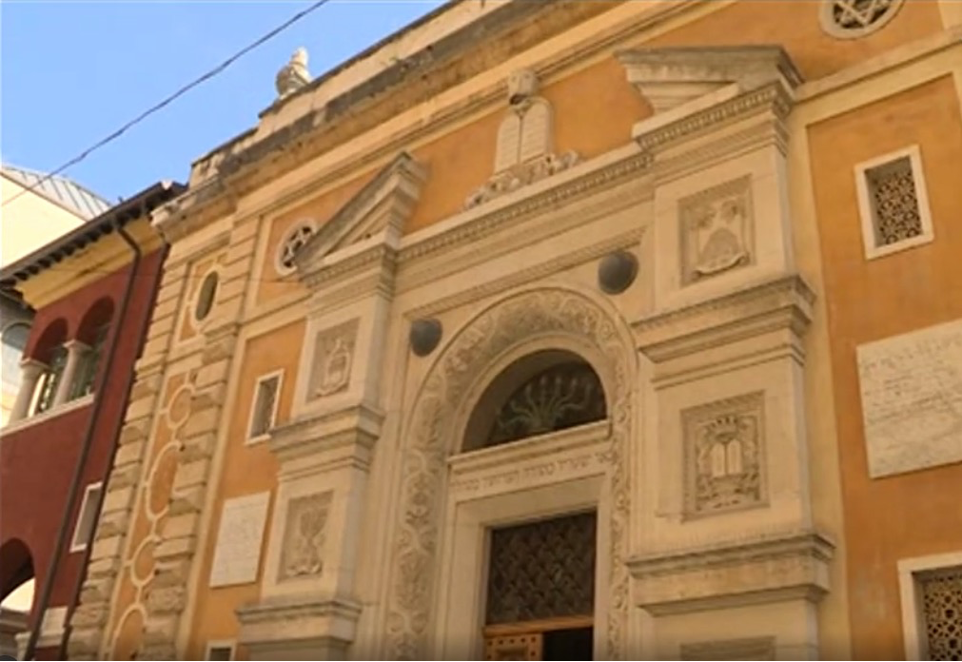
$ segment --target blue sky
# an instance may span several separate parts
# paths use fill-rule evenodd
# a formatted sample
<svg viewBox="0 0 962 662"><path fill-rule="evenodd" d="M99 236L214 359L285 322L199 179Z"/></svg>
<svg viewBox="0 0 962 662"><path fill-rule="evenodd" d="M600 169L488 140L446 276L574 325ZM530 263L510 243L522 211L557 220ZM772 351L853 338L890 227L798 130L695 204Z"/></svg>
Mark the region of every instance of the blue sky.
<svg viewBox="0 0 962 662"><path fill-rule="evenodd" d="M53 170L120 126L297 13L312 2L199 0L158 2L143 0L85 2L81 1L3 0L0 6L0 152L3 162L43 171ZM187 180L191 161L255 124L259 113L275 99L274 76L299 45L309 49L311 75L318 75L442 4L442 0L332 0L228 68L64 173L110 200L129 196L161 179Z"/></svg>

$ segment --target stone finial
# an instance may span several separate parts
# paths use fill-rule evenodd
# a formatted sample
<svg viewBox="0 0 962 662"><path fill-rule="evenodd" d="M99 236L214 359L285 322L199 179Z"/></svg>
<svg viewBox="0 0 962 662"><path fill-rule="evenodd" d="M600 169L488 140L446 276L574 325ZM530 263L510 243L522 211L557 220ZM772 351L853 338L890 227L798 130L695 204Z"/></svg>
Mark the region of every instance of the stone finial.
<svg viewBox="0 0 962 662"><path fill-rule="evenodd" d="M519 104L535 95L538 90L538 81L536 73L529 69L522 69L512 73L508 79L508 86L509 104L514 105Z"/></svg>
<svg viewBox="0 0 962 662"><path fill-rule="evenodd" d="M278 98L284 98L311 82L311 78L308 69L308 54L305 48L301 47L294 52L288 64L281 68L276 77L276 87L278 94Z"/></svg>

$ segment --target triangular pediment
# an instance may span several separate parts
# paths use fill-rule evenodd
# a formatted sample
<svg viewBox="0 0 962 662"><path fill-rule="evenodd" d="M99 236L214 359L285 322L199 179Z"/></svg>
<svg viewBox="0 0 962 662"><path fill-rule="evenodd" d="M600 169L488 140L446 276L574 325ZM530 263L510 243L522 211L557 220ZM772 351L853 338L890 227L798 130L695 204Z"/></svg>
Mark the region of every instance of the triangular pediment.
<svg viewBox="0 0 962 662"><path fill-rule="evenodd" d="M736 86L739 93L757 89L778 80L793 88L801 82L801 78L785 51L780 46L738 46L734 47L633 49L619 53L618 58L626 68L628 80L651 105L656 114L667 112L727 87Z"/></svg>
<svg viewBox="0 0 962 662"><path fill-rule="evenodd" d="M376 237L385 242L394 243L400 239L404 224L413 212L420 195L421 188L426 178L426 170L407 153L401 153L334 214L311 238L298 253L296 263L299 270L303 271L326 257Z"/></svg>

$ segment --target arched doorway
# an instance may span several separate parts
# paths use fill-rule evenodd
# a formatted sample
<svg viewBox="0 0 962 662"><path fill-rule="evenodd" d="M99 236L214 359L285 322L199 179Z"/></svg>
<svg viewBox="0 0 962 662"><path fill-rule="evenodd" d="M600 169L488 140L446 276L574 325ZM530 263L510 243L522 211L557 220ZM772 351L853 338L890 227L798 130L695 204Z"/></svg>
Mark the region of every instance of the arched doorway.
<svg viewBox="0 0 962 662"><path fill-rule="evenodd" d="M631 424L631 385L637 370L630 333L614 312L589 295L556 288L525 291L508 297L484 311L453 337L432 365L419 390L405 428L398 524L394 534L392 576L387 615L388 639L384 656L395 659L424 659L425 655L455 659L485 655L485 637L504 625L530 629L532 619L509 623L488 623L487 604L490 546L525 536L521 527L565 528L564 518L583 518L566 526L586 532L594 551L594 609L578 608L568 630L588 630L595 657L618 658L625 647L629 579L624 561L628 544L629 472L625 459ZM568 402L585 398L589 382L601 397L587 400L601 407L585 417L570 410L555 417L531 416L508 403L534 398L536 409L543 408L559 388ZM496 659L531 659L531 654L501 650ZM496 455L496 469L484 468ZM594 517L594 532L583 516ZM538 659L545 655L543 636ZM572 377L579 385L569 389Z"/></svg>
<svg viewBox="0 0 962 662"><path fill-rule="evenodd" d="M593 660L597 512L589 510L488 529L484 621L484 653L487 660ZM570 351L544 350L527 355L511 364L492 381L475 406L467 425L462 453L470 453L553 436L557 433L606 420L607 404L601 379L589 363Z"/></svg>

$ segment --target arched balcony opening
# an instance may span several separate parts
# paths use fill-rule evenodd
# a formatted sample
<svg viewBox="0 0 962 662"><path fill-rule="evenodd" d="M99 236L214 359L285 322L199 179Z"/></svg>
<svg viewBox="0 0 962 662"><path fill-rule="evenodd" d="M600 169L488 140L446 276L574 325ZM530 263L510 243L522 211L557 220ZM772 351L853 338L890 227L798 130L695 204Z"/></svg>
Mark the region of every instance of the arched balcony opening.
<svg viewBox="0 0 962 662"><path fill-rule="evenodd" d="M68 396L71 400L88 395L94 391L98 382L99 371L108 336L110 332L114 309L114 303L110 298L104 297L95 302L82 318L75 340L76 344L77 364Z"/></svg>

